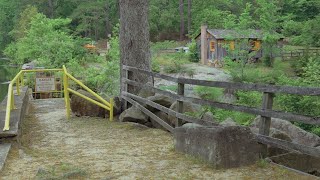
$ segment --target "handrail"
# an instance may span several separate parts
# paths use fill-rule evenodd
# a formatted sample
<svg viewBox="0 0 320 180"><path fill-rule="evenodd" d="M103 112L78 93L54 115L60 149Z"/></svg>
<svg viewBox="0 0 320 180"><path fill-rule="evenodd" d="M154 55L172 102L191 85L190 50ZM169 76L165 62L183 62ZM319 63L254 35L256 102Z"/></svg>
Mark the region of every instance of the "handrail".
<svg viewBox="0 0 320 180"><path fill-rule="evenodd" d="M5 122L4 126L3 131L8 131L10 127L10 120L11 110L14 109L15 109L14 102L13 85L16 81L17 85L17 92L19 96L20 94L20 89L18 81L20 80L20 77L23 73L21 70L13 79L9 84L8 92L7 103L6 111Z"/></svg>
<svg viewBox="0 0 320 180"><path fill-rule="evenodd" d="M81 82L82 81L77 80L77 79L67 72L67 70L65 66L63 66L64 76L64 83L65 99L67 111L67 116L69 119L70 115L70 103L69 92L70 92L91 102L109 111L109 115L110 121L113 121L113 100L111 97L110 102L110 103L108 102ZM92 99L84 95L69 88L68 81L69 78L75 82L103 103L104 104L99 103L99 102Z"/></svg>
<svg viewBox="0 0 320 180"><path fill-rule="evenodd" d="M65 103L66 103L67 119L69 119L71 110L70 106L70 102L69 93L70 92L83 98L109 111L110 121L114 120L113 119L113 100L111 97L110 102L108 102L89 88L86 86L80 81L67 72L67 70L65 66L64 65L62 69L41 69L23 70L19 71L19 72L12 80L9 84L8 91L7 102L6 111L5 122L4 126L3 131L8 131L10 128L10 122L11 110L15 109L13 87L15 83L17 87L17 94L20 95L20 87L25 85L24 84L24 80L23 76L25 73L38 72L63 72L64 93ZM84 89L86 90L100 101L103 102L101 103L86 96L69 88L68 78L74 81Z"/></svg>

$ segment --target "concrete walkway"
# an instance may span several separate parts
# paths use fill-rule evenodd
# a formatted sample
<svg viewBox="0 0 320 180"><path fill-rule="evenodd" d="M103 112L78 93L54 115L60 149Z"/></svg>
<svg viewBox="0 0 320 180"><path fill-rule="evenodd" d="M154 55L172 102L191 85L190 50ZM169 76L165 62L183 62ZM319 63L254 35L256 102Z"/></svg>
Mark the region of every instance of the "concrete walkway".
<svg viewBox="0 0 320 180"><path fill-rule="evenodd" d="M114 122L110 122L106 119L94 118L73 118L69 120L65 120L65 111L63 99L52 99L50 100L41 100L31 101L30 108L31 114L23 121L22 128L22 134L18 142L14 144L9 154L6 165L0 175L0 179L6 180L29 179L145 179L292 179L310 179L310 177L303 176L278 167L262 163L253 166L241 168L225 170L216 170L212 168L207 164L200 160L181 154L174 152L173 139L170 134L161 130L144 128L138 125Z"/></svg>

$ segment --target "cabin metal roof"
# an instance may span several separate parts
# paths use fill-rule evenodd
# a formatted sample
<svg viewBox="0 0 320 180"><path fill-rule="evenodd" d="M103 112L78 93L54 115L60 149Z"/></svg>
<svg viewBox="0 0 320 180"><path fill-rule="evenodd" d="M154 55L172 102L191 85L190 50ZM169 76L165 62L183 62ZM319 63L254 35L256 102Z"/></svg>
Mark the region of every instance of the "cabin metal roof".
<svg viewBox="0 0 320 180"><path fill-rule="evenodd" d="M244 38L255 39L260 39L264 36L262 36L262 31L260 30L247 30L239 32L239 31L224 29L207 29L207 32L213 36L217 39L240 39Z"/></svg>

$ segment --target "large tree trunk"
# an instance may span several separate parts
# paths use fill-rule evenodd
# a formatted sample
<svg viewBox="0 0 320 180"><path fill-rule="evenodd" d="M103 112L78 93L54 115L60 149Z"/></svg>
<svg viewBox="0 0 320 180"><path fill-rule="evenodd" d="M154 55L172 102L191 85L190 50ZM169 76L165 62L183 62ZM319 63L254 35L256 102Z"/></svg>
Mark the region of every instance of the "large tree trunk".
<svg viewBox="0 0 320 180"><path fill-rule="evenodd" d="M135 67L147 70L151 70L150 58L149 35L148 12L149 0L119 0L120 10L120 56L121 62L120 66L121 70L121 77L126 77L126 73L122 69L122 65L126 65ZM128 76L129 79L142 83L152 82L150 77L139 73L129 73ZM140 91L141 87L136 87L128 86L128 92L136 94ZM121 91L127 90L121 79Z"/></svg>
<svg viewBox="0 0 320 180"><path fill-rule="evenodd" d="M48 0L48 4L49 12L48 13L50 18L53 18L54 16L54 9L53 0Z"/></svg>
<svg viewBox="0 0 320 180"><path fill-rule="evenodd" d="M185 29L184 14L184 0L180 0L179 6L180 12L180 40L183 40L184 38Z"/></svg>
<svg viewBox="0 0 320 180"><path fill-rule="evenodd" d="M190 36L191 32L191 14L192 16L191 12L192 4L192 0L188 0L188 33Z"/></svg>

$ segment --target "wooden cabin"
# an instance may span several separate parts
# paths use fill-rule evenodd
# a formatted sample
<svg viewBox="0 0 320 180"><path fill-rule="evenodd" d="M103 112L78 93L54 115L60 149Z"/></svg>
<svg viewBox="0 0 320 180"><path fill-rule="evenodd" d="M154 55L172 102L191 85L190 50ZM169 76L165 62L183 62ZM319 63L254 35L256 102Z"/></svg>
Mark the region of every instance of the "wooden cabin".
<svg viewBox="0 0 320 180"><path fill-rule="evenodd" d="M201 53L199 53L201 57L201 63L203 64L210 65L215 62L220 62L227 56L232 59L236 59L237 53L235 53L235 49L239 44L239 40L243 40L248 41L248 46L242 49L247 49L248 53L255 51L253 59L258 59L262 57L262 50L261 46L262 42L262 32L259 30L252 30L245 33L241 34L233 30L219 29L208 29L206 25L201 26L201 33L195 38L197 42L198 47Z"/></svg>

